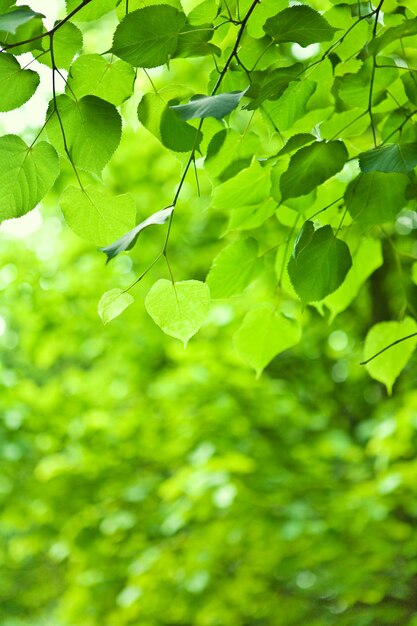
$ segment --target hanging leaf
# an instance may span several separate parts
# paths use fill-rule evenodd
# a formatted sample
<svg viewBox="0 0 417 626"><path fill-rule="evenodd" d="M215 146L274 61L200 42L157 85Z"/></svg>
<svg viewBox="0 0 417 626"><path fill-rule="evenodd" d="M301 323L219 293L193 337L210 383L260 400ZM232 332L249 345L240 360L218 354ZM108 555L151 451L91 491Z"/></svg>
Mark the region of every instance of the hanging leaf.
<svg viewBox="0 0 417 626"><path fill-rule="evenodd" d="M309 144L316 140L315 136L309 133L301 133L293 136L289 138L289 139L283 148L278 152L277 157L285 154L289 154L308 144Z"/></svg>
<svg viewBox="0 0 417 626"><path fill-rule="evenodd" d="M0 56L0 111L5 112L18 108L30 99L36 91L40 81L38 73L30 69L24 70L14 56L3 52Z"/></svg>
<svg viewBox="0 0 417 626"><path fill-rule="evenodd" d="M104 293L99 302L98 307L98 313L104 324L107 324L121 314L128 306L134 302L134 298L129 293L125 292L118 288L115 288Z"/></svg>
<svg viewBox="0 0 417 626"><path fill-rule="evenodd" d="M413 36L417 34L417 18L412 18L414 19L405 20L399 25L387 29L379 36L373 39L369 44L368 49L370 54L374 55L376 54L389 45L394 42L398 43L402 39Z"/></svg>
<svg viewBox="0 0 417 626"><path fill-rule="evenodd" d="M206 320L209 311L210 301L210 292L208 287L205 283L194 280L190 280L174 283L164 278L156 282L147 295L145 301L145 307L154 321L165 333L182 341L185 347L192 336L199 330Z"/></svg>
<svg viewBox="0 0 417 626"><path fill-rule="evenodd" d="M370 172L361 174L348 185L344 197L346 206L352 218L366 228L393 220L406 203L405 192L410 180L405 174Z"/></svg>
<svg viewBox="0 0 417 626"><path fill-rule="evenodd" d="M371 377L385 385L389 394L391 395L393 384L408 362L417 344L417 336L405 340L391 347L365 365L365 367ZM409 317L405 317L401 322L392 321L375 324L368 333L365 341L363 357L365 362L366 361L391 344L401 339L417 332L417 324L415 320Z"/></svg>
<svg viewBox="0 0 417 626"><path fill-rule="evenodd" d="M56 31L53 38L54 63L57 68L68 70L76 54L81 50L83 43L83 35L79 28L70 22L67 22ZM39 52L33 53L37 60L51 68L52 66L52 59L49 52L50 48L50 43L49 38L45 37L42 41L42 47L47 53L39 56Z"/></svg>
<svg viewBox="0 0 417 626"><path fill-rule="evenodd" d="M359 161L360 167L363 172L379 171L388 173L392 172L403 173L409 173L417 164L417 143L413 143L397 144L389 144L364 152L359 155Z"/></svg>
<svg viewBox="0 0 417 626"><path fill-rule="evenodd" d="M117 28L114 35L112 51L117 56L135 67L151 68L165 64L174 54L177 48L179 34L187 22L185 14L168 5L160 4L139 9L126 15Z"/></svg>
<svg viewBox="0 0 417 626"><path fill-rule="evenodd" d="M92 184L82 189L72 186L66 188L60 199L60 205L66 221L72 230L79 236L91 241L97 245L104 245L118 237L128 229L134 226L136 218L136 204L132 195L128 194L113 196L105 190L100 191Z"/></svg>
<svg viewBox="0 0 417 626"><path fill-rule="evenodd" d="M264 26L264 30L266 34L271 36L276 43L294 42L304 47L315 43L332 40L337 29L333 28L318 12L308 6L296 5L283 10L274 16L267 19Z"/></svg>
<svg viewBox="0 0 417 626"><path fill-rule="evenodd" d="M304 225L303 234L297 241L294 252L288 264L288 272L294 289L304 304L319 301L337 289L343 282L352 264L351 256L347 244L343 241L336 238L330 226L326 225L311 233L311 226Z"/></svg>
<svg viewBox="0 0 417 626"><path fill-rule="evenodd" d="M129 250L134 247L141 231L152 225L160 225L166 222L171 215L175 207L170 206L155 213L135 227L126 233L116 241L105 247L101 248L101 251L107 255L107 263L121 252Z"/></svg>
<svg viewBox="0 0 417 626"><path fill-rule="evenodd" d="M107 13L115 9L118 4L120 4L120 0L100 0L100 2L92 2L84 6L79 12L74 15L73 20L79 22L85 22L98 19ZM75 9L80 5L80 0L66 0L66 5L67 13L69 13Z"/></svg>
<svg viewBox="0 0 417 626"><path fill-rule="evenodd" d="M242 293L245 289L256 276L263 262L258 257L258 244L256 240L252 238L240 239L223 249L214 260L206 280L213 298L225 298Z"/></svg>
<svg viewBox="0 0 417 626"><path fill-rule="evenodd" d="M343 142L339 141L331 141L329 142L316 142L309 146L304 147L299 150L292 156L287 170L281 177L280 184L280 188L283 200L307 194L317 187L326 180L341 170L348 159L348 152Z"/></svg>
<svg viewBox="0 0 417 626"><path fill-rule="evenodd" d="M16 8L16 9L7 13L0 15L0 31L4 31L6 33L16 34L17 29L24 24L30 21L34 18L44 17L44 15L33 11L33 10L26 6L17 8Z"/></svg>
<svg viewBox="0 0 417 626"><path fill-rule="evenodd" d="M108 102L94 96L86 96L77 101L64 94L56 97L56 103L65 133L66 143L73 161L77 167L99 174L110 159L119 144L121 137L121 118L116 108ZM61 127L53 99L48 107L47 118L52 115L47 125L47 131L50 141L61 155L65 155L64 144Z"/></svg>
<svg viewBox="0 0 417 626"><path fill-rule="evenodd" d="M174 111L179 118L185 121L196 118L202 118L213 117L217 119L221 119L237 107L240 101L248 89L243 90L245 91L224 93L212 96L196 96L187 104L171 106L170 109Z"/></svg>
<svg viewBox="0 0 417 626"><path fill-rule="evenodd" d="M274 357L298 343L301 338L301 327L296 321L288 319L276 311L272 304L262 304L248 313L234 336L235 347L244 361L256 371L257 378L261 375L262 371Z"/></svg>
<svg viewBox="0 0 417 626"><path fill-rule="evenodd" d="M21 138L15 135L7 135L0 138L0 221L12 218L20 217L35 207L44 197L54 183L59 173L59 160L54 148L46 142L41 142L32 147L27 146Z"/></svg>

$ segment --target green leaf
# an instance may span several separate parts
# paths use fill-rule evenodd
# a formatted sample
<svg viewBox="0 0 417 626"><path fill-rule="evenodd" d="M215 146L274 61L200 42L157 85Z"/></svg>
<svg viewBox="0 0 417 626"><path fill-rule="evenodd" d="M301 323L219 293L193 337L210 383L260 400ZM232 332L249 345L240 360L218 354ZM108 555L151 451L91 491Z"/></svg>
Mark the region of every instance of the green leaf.
<svg viewBox="0 0 417 626"><path fill-rule="evenodd" d="M385 385L389 394L391 394L393 384L408 362L417 344L417 337L412 337L391 347L364 366L371 377ZM417 332L417 324L415 320L409 317L405 317L401 322L392 321L375 324L368 333L365 342L363 356L364 362L376 354L394 342L407 336Z"/></svg>
<svg viewBox="0 0 417 626"><path fill-rule="evenodd" d="M404 85L405 91L408 98L414 105L417 105L417 72L413 71L406 71L401 77L402 81Z"/></svg>
<svg viewBox="0 0 417 626"><path fill-rule="evenodd" d="M27 6L22 6L0 16L0 31L3 31L7 33L16 34L17 29L24 24L32 20L33 18L44 17L42 14L35 12Z"/></svg>
<svg viewBox="0 0 417 626"><path fill-rule="evenodd" d="M206 320L210 305L210 293L209 288L205 283L194 280L190 280L174 283L164 278L156 282L146 296L145 305L147 311L154 321L165 333L182 341L185 347L192 336L197 333Z"/></svg>
<svg viewBox="0 0 417 626"><path fill-rule="evenodd" d="M311 227L303 227L308 236L300 239L288 264L288 272L294 289L304 304L321 300L334 291L342 284L352 264L351 256L348 247L345 242L336 238L330 226L326 225L311 234Z"/></svg>
<svg viewBox="0 0 417 626"><path fill-rule="evenodd" d="M295 81L304 67L299 63L286 68L280 68L272 70L267 70L263 72L257 72L252 74L252 81L247 93L247 96L252 99L245 108L250 111L257 108L266 100L278 100L287 88L290 82Z"/></svg>
<svg viewBox="0 0 417 626"><path fill-rule="evenodd" d="M126 194L113 197L107 190L100 191L95 186L89 185L82 190L73 186L67 187L60 198L60 205L66 221L72 230L79 236L101 246L107 244L123 234L127 230L134 226L136 218L136 206L133 196Z"/></svg>
<svg viewBox="0 0 417 626"><path fill-rule="evenodd" d="M174 54L176 58L185 57L183 58L202 56L213 54L220 56L221 50L216 46L208 42L212 39L214 32L213 24L200 24L194 27L187 22L183 30L179 35L177 47Z"/></svg>
<svg viewBox="0 0 417 626"><path fill-rule="evenodd" d="M373 55L378 53L385 47L394 42L398 43L401 39L413 36L417 34L417 18L405 20L399 25L389 28L381 35L373 39L368 46L369 53Z"/></svg>
<svg viewBox="0 0 417 626"><path fill-rule="evenodd" d="M0 221L12 218L20 217L35 207L43 198L53 185L59 173L59 161L54 148L45 142L41 142L32 147L28 147L22 139L15 135L7 135L0 138Z"/></svg>
<svg viewBox="0 0 417 626"><path fill-rule="evenodd" d="M171 215L175 207L170 206L155 213L135 227L126 233L116 241L105 247L101 248L101 251L107 255L107 262L119 254L120 252L130 250L136 243L140 232L149 226L156 225L160 225L166 222Z"/></svg>
<svg viewBox="0 0 417 626"><path fill-rule="evenodd" d="M237 107L240 101L248 89L238 92L234 92L224 93L212 96L196 96L187 104L172 106L169 108L174 111L179 118L185 121L196 118L202 118L213 117L220 120Z"/></svg>
<svg viewBox="0 0 417 626"><path fill-rule="evenodd" d="M0 55L0 111L5 112L18 108L30 99L36 91L40 81L38 73L32 70L23 70L15 57L6 53Z"/></svg>
<svg viewBox="0 0 417 626"><path fill-rule="evenodd" d="M135 75L135 69L129 64L121 60L107 60L98 54L90 54L78 57L71 66L66 89L68 95L74 92L78 99L90 94L109 102L116 106L120 105L133 94Z"/></svg>
<svg viewBox="0 0 417 626"><path fill-rule="evenodd" d="M346 206L352 218L366 228L394 220L398 213L406 205L405 192L410 180L405 174L370 172L361 174L355 179L349 183L344 196Z"/></svg>
<svg viewBox="0 0 417 626"><path fill-rule="evenodd" d="M284 131L292 128L295 122L306 115L307 111L307 105L310 99L317 89L317 82L310 80L304 79L301 81L292 81L279 99L275 102L268 101L263 103L263 107L269 115L274 121L278 128Z"/></svg>
<svg viewBox="0 0 417 626"><path fill-rule="evenodd" d="M115 9L117 4L119 4L119 0L101 0L92 2L84 7L77 13L76 13L72 19L73 21L82 22L92 21L98 19L107 13ZM80 0L66 0L67 13L69 13L80 5Z"/></svg>
<svg viewBox="0 0 417 626"><path fill-rule="evenodd" d="M281 176L280 187L283 200L307 194L317 187L326 180L341 170L348 159L348 152L343 142L339 141L332 141L328 142L318 142L300 149L291 158L287 171Z"/></svg>
<svg viewBox="0 0 417 626"><path fill-rule="evenodd" d="M174 55L178 44L178 36L186 22L186 15L169 5L162 4L143 8L128 14L117 27L114 36L112 52L135 67L142 67L147 68L156 67L165 63Z"/></svg>
<svg viewBox="0 0 417 626"><path fill-rule="evenodd" d="M107 324L118 316L129 306L134 302L134 298L130 294L125 292L118 288L111 289L103 294L98 304L98 313L104 324Z"/></svg>
<svg viewBox="0 0 417 626"><path fill-rule="evenodd" d="M383 264L382 248L380 240L366 238L362 238L353 255L352 266L341 286L335 291L320 302L321 308L324 304L330 311L330 323L332 323L336 316L347 308L353 302L362 286L373 272Z"/></svg>
<svg viewBox="0 0 417 626"><path fill-rule="evenodd" d="M66 143L75 166L96 173L100 173L109 160L119 144L121 136L121 118L116 108L111 104L94 96L86 96L77 101L66 95L59 95L56 99L56 103L65 132ZM64 155L65 153L62 131L56 112L47 123L47 132L50 140L60 154ZM47 119L54 110L54 103L52 99L48 108Z"/></svg>
<svg viewBox="0 0 417 626"><path fill-rule="evenodd" d="M388 172L406 173L410 172L417 164L417 143L410 143L400 144L396 143L394 144L389 144L364 152L359 155L359 161L360 167L363 172L369 172L376 171L390 173Z"/></svg>
<svg viewBox="0 0 417 626"><path fill-rule="evenodd" d="M274 16L267 19L264 25L264 31L273 38L276 43L294 42L304 47L314 43L332 40L336 29L331 26L318 12L307 6L298 5L287 8Z"/></svg>
<svg viewBox="0 0 417 626"><path fill-rule="evenodd" d="M254 369L258 378L269 362L277 355L298 343L301 338L301 329L299 324L295 321L288 319L281 314L270 304L266 303L250 311L244 319L242 324L235 334L234 339L235 346L244 361Z"/></svg>
<svg viewBox="0 0 417 626"><path fill-rule="evenodd" d="M35 49L39 50L41 40L37 38L46 32L42 19L44 16L39 13L33 13L32 10L27 7L19 7L19 9L29 10L31 14L31 18L22 22L16 29L15 33L10 32L3 30L0 26L0 41L6 44L5 47L13 45L12 53L16 56ZM10 13L0 16L1 17L8 17ZM19 44L24 41L28 43Z"/></svg>
<svg viewBox="0 0 417 626"><path fill-rule="evenodd" d="M258 257L258 244L256 240L252 238L240 239L223 249L215 258L206 280L213 298L226 298L243 292L244 290L256 276L263 262Z"/></svg>
<svg viewBox="0 0 417 626"><path fill-rule="evenodd" d="M316 137L314 135L307 133L301 133L293 136L289 138L289 139L283 148L278 152L277 156L279 156L293 152L306 145L316 141Z"/></svg>
<svg viewBox="0 0 417 626"><path fill-rule="evenodd" d="M215 187L213 196L212 205L213 208L229 211L242 207L252 205L257 205L268 198L271 184L270 177L270 168L261 166L259 162L254 161L249 168L244 169L234 177L219 186Z"/></svg>
<svg viewBox="0 0 417 626"><path fill-rule="evenodd" d="M83 36L80 30L75 25L70 22L66 22L55 32L53 39L53 43L54 61L57 68L68 70L75 55L79 52L83 45ZM39 61L51 68L52 66L52 60L49 52L40 56L37 50L34 54ZM50 42L47 36L42 41L42 49L46 51L50 50Z"/></svg>

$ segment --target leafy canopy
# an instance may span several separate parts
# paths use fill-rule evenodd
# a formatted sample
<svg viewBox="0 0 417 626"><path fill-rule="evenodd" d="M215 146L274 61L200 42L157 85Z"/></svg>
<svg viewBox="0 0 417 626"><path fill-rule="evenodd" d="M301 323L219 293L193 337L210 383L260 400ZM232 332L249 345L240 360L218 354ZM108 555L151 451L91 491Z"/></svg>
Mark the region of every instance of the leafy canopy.
<svg viewBox="0 0 417 626"><path fill-rule="evenodd" d="M234 339L235 352L258 373L278 354L302 340L314 308L335 318L370 289L366 285L377 269L396 265L404 282L404 298L385 320L372 318L365 348L369 374L390 387L410 357L414 344L410 341L394 364L376 353L413 320L411 261L415 256L411 237L404 237L400 227L406 217L415 222L417 147L416 109L417 19L414 3L383 0L374 6L352 0L318 1L294 5L286 0L204 1L154 0L68 0L64 16L48 31L42 14L9 0L1 5L0 24L0 111L10 111L28 105L39 85L39 62L49 67L51 97L45 119L39 119L31 143L13 134L0 137L1 186L0 219L21 217L43 200L52 187L70 229L102 250L109 260L134 248L141 233L141 246L133 252L138 284L158 262L165 263L171 280L159 279L144 300L147 311L164 332L186 343L207 320L210 298L226 300L241 318ZM138 131L138 141L154 142L160 183L160 201L150 206L146 197L125 185L112 182L111 169L117 167L129 136ZM170 233L200 219L217 225L219 240L199 276L177 277L179 265L170 250ZM106 324L132 303L130 293L114 286L100 301L99 313ZM108 13L108 46L91 46L91 35ZM177 184L168 189L163 170L168 161L178 169ZM21 63L18 57L26 51L34 61ZM129 161L128 167L140 171L144 164ZM182 254L186 255L187 237L184 233Z"/></svg>

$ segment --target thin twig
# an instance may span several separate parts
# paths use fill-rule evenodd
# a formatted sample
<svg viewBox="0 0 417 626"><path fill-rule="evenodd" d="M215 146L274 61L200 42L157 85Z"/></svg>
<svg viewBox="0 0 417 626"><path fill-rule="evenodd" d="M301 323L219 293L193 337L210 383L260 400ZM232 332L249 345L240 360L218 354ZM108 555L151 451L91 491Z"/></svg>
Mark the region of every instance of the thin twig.
<svg viewBox="0 0 417 626"><path fill-rule="evenodd" d="M396 345L406 340L414 337L417 336L417 332L411 334L401 338L395 341L388 345L368 359L360 363L360 365L365 365L367 364L386 351Z"/></svg>

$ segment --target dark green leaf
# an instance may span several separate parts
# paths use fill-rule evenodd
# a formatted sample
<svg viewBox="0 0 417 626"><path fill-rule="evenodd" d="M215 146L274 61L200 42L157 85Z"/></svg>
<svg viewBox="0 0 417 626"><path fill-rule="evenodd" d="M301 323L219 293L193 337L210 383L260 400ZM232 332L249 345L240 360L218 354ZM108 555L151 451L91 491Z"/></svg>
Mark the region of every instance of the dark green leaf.
<svg viewBox="0 0 417 626"><path fill-rule="evenodd" d="M318 142L300 149L292 157L287 171L281 176L280 187L283 200L307 194L326 180L331 177L342 169L348 158L348 152L343 142L339 141L333 141L329 142Z"/></svg>
<svg viewBox="0 0 417 626"><path fill-rule="evenodd" d="M351 256L348 247L345 242L336 238L330 226L326 225L313 233L311 237L311 226L307 230L308 238L302 237L288 264L288 271L293 287L304 304L318 301L336 290L343 282L352 264Z"/></svg>
<svg viewBox="0 0 417 626"><path fill-rule="evenodd" d="M394 144L389 144L364 152L359 155L359 162L362 172L370 172L374 171L390 173L390 172L407 173L411 171L417 164L417 143L400 144L396 143Z"/></svg>
<svg viewBox="0 0 417 626"><path fill-rule="evenodd" d="M391 173L370 172L361 174L355 179L349 183L345 193L345 204L351 216L365 228L393 220L406 203L405 193L409 180L405 174Z"/></svg>

